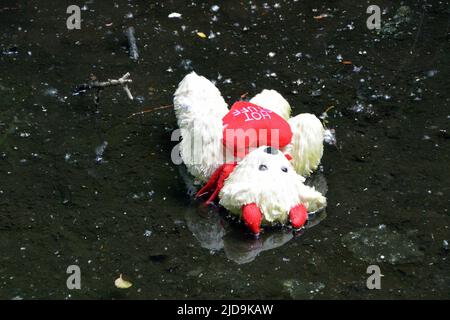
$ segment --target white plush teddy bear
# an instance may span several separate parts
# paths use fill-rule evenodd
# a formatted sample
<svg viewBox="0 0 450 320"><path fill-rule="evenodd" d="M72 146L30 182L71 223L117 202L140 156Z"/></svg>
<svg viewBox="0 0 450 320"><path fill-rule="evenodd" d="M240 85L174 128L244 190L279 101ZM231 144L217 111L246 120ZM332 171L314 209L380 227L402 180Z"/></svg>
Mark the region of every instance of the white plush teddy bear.
<svg viewBox="0 0 450 320"><path fill-rule="evenodd" d="M181 133L180 154L189 172L198 179L207 183L196 195L211 193L207 203L212 202L218 195L220 204L232 213L239 216L254 234L259 234L261 225L291 224L296 229L304 225L308 217L308 212L316 211L326 206L326 198L312 187L306 186L304 177L309 176L319 165L323 152L324 129L319 119L313 115L305 113L290 118L291 108L288 102L275 90L264 90L249 101L241 101L234 104L230 111L216 86L207 79L192 72L181 81L174 95L174 107Z"/></svg>

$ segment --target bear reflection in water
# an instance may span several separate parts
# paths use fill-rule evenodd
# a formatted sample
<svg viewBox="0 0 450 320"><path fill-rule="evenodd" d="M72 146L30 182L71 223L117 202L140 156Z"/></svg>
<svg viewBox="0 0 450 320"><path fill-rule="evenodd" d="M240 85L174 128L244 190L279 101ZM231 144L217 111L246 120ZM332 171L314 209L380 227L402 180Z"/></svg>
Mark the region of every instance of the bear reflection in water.
<svg viewBox="0 0 450 320"><path fill-rule="evenodd" d="M210 207L206 207L202 204L195 206L190 206L185 215L186 222L189 229L202 247L211 251L219 251L223 249L228 259L240 264L248 263L254 260L261 252L275 249L300 236L309 228L313 227L326 218L326 211L324 210L309 215L308 222L304 229L294 233L290 227L270 228L266 228L256 240L251 234L244 232L245 228L243 225L230 224L231 219L227 217L226 210L218 206ZM320 192L325 195L327 191L327 185L325 177L319 172L317 172L307 179L306 184L313 186ZM184 171L182 175L188 187L190 195L195 194L196 187L193 183L193 179Z"/></svg>

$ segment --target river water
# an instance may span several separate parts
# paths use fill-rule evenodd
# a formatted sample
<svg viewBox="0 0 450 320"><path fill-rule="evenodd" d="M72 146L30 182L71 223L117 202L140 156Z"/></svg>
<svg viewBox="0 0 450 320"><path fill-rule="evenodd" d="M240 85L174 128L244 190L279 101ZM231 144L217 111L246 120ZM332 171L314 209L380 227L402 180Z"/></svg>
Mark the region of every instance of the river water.
<svg viewBox="0 0 450 320"><path fill-rule="evenodd" d="M67 30L67 8L73 1L1 1L0 10L0 299L60 299L265 298L284 299L450 298L449 226L450 162L449 55L449 5L447 1L376 1L381 10L381 30L369 30L366 25L368 1L213 1L81 1L81 29ZM314 184L327 191L328 208L313 218L308 228L296 236L289 230L267 230L259 240L252 239L218 207L205 208L189 196L191 179L182 166L171 163L171 152L177 142L170 139L177 126L173 110L169 106L129 118L132 113L172 104L173 91L185 74L194 70L214 81L230 105L246 92L249 97L268 87L279 91L293 106L293 113L311 112L319 116L327 109L326 126L335 132L336 143L327 144L320 172L314 176ZM131 73L133 102L120 87L103 89L97 106L94 102L94 92L72 96L74 88L94 77L100 80L122 77L127 72ZM383 275L379 291L366 289L368 265L378 265ZM81 290L69 290L66 285L69 265L79 265L81 272ZM130 59L125 29L134 26L139 59ZM121 274L134 285L128 289L116 289L113 281Z"/></svg>

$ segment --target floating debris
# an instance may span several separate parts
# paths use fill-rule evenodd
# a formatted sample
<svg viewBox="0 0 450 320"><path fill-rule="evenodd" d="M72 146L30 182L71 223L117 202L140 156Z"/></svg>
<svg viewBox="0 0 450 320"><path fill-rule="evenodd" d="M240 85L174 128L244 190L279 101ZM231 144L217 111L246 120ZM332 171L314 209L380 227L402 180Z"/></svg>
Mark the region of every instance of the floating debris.
<svg viewBox="0 0 450 320"><path fill-rule="evenodd" d="M14 47L11 47L4 51L2 51L2 54L5 55L9 56L16 55L19 53L18 48L16 46L12 46Z"/></svg>
<svg viewBox="0 0 450 320"><path fill-rule="evenodd" d="M313 16L314 19L319 20L329 17L330 17L330 15L325 13L322 13L322 14L315 16Z"/></svg>
<svg viewBox="0 0 450 320"><path fill-rule="evenodd" d="M427 70L426 76L429 78L434 77L436 74L437 76L438 70L429 70L428 72Z"/></svg>
<svg viewBox="0 0 450 320"><path fill-rule="evenodd" d="M353 232L350 232L342 238L342 243L355 257L368 263L376 263L387 262L394 265L421 261L424 255L419 249L416 244L405 235L397 233L395 230L389 230L385 225L381 225L373 228L363 228Z"/></svg>
<svg viewBox="0 0 450 320"><path fill-rule="evenodd" d="M207 35L205 33L201 32L197 32L197 35L201 38L207 38Z"/></svg>
<svg viewBox="0 0 450 320"><path fill-rule="evenodd" d="M308 298L311 299L322 290L325 288L325 284L321 282L304 282L294 279L290 279L283 282L283 287L284 291L288 293L292 299L304 299Z"/></svg>
<svg viewBox="0 0 450 320"><path fill-rule="evenodd" d="M169 14L168 17L169 18L174 19L172 18L176 18L181 19L182 18L182 14L175 12L173 12Z"/></svg>
<svg viewBox="0 0 450 320"><path fill-rule="evenodd" d="M132 285L132 283L123 279L122 276L122 274L120 274L119 278L117 278L114 282L115 286L120 289L127 289L131 287Z"/></svg>
<svg viewBox="0 0 450 320"><path fill-rule="evenodd" d="M353 67L352 71L356 73L359 73L362 69L363 67L361 66L359 67L355 65L353 65Z"/></svg>
<svg viewBox="0 0 450 320"><path fill-rule="evenodd" d="M130 100L134 99L129 89L128 84L132 82L132 79L129 79L131 73L127 73L118 79L108 79L108 81L101 82L94 79L90 82L81 84L76 87L72 94L75 95L79 95L83 94L92 89L94 89L96 93L94 99L97 106L99 102L99 95L102 90L107 87L119 85L123 88L127 95Z"/></svg>
<svg viewBox="0 0 450 320"><path fill-rule="evenodd" d="M129 55L132 60L138 60L139 56L136 38L135 37L135 31L134 27L130 27L126 30L125 34L128 40L129 48Z"/></svg>
<svg viewBox="0 0 450 320"><path fill-rule="evenodd" d="M379 32L383 35L389 35L398 36L402 34L403 33L399 30L402 25L406 25L410 22L412 18L413 12L410 7L406 6L400 6L393 18L389 19L389 21L383 24Z"/></svg>
<svg viewBox="0 0 450 320"><path fill-rule="evenodd" d="M322 95L322 91L320 88L316 90L312 90L311 92L311 96L314 97L318 97Z"/></svg>
<svg viewBox="0 0 450 320"><path fill-rule="evenodd" d="M337 142L335 133L335 129L326 129L324 132L324 142L330 145L336 145Z"/></svg>
<svg viewBox="0 0 450 320"><path fill-rule="evenodd" d="M146 237L147 237L151 236L152 232L151 230L145 230L143 235Z"/></svg>
<svg viewBox="0 0 450 320"><path fill-rule="evenodd" d="M193 70L192 64L192 60L188 59L182 59L180 63L180 65L184 70L188 71Z"/></svg>
<svg viewBox="0 0 450 320"><path fill-rule="evenodd" d="M102 144L97 147L95 151L96 155L95 161L97 162L95 163L102 163L104 162L103 157L103 155L108 145L108 142L106 141L105 140Z"/></svg>
<svg viewBox="0 0 450 320"><path fill-rule="evenodd" d="M58 95L58 90L55 88L54 88L50 87L52 88L48 88L44 91L44 95L52 97L57 97Z"/></svg>

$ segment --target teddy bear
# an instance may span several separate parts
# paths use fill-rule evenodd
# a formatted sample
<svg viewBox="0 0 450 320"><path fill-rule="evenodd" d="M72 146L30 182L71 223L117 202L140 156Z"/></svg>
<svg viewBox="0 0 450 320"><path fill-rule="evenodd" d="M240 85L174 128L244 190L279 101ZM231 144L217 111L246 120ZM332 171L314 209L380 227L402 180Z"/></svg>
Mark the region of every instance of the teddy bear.
<svg viewBox="0 0 450 320"><path fill-rule="evenodd" d="M305 179L319 166L323 153L324 128L320 120L314 114L304 113L290 118L291 106L277 91L265 89L248 101L236 101L230 109L214 83L192 71L179 84L174 94L174 108L182 139L179 145L180 155L189 173L204 184L195 197L209 196L205 204L210 204L218 198L218 203L234 215L240 218L254 235L258 236L263 226L285 225L289 223L295 229L301 228L307 221L309 212L314 212L326 207L326 198L313 187L305 185Z"/></svg>

